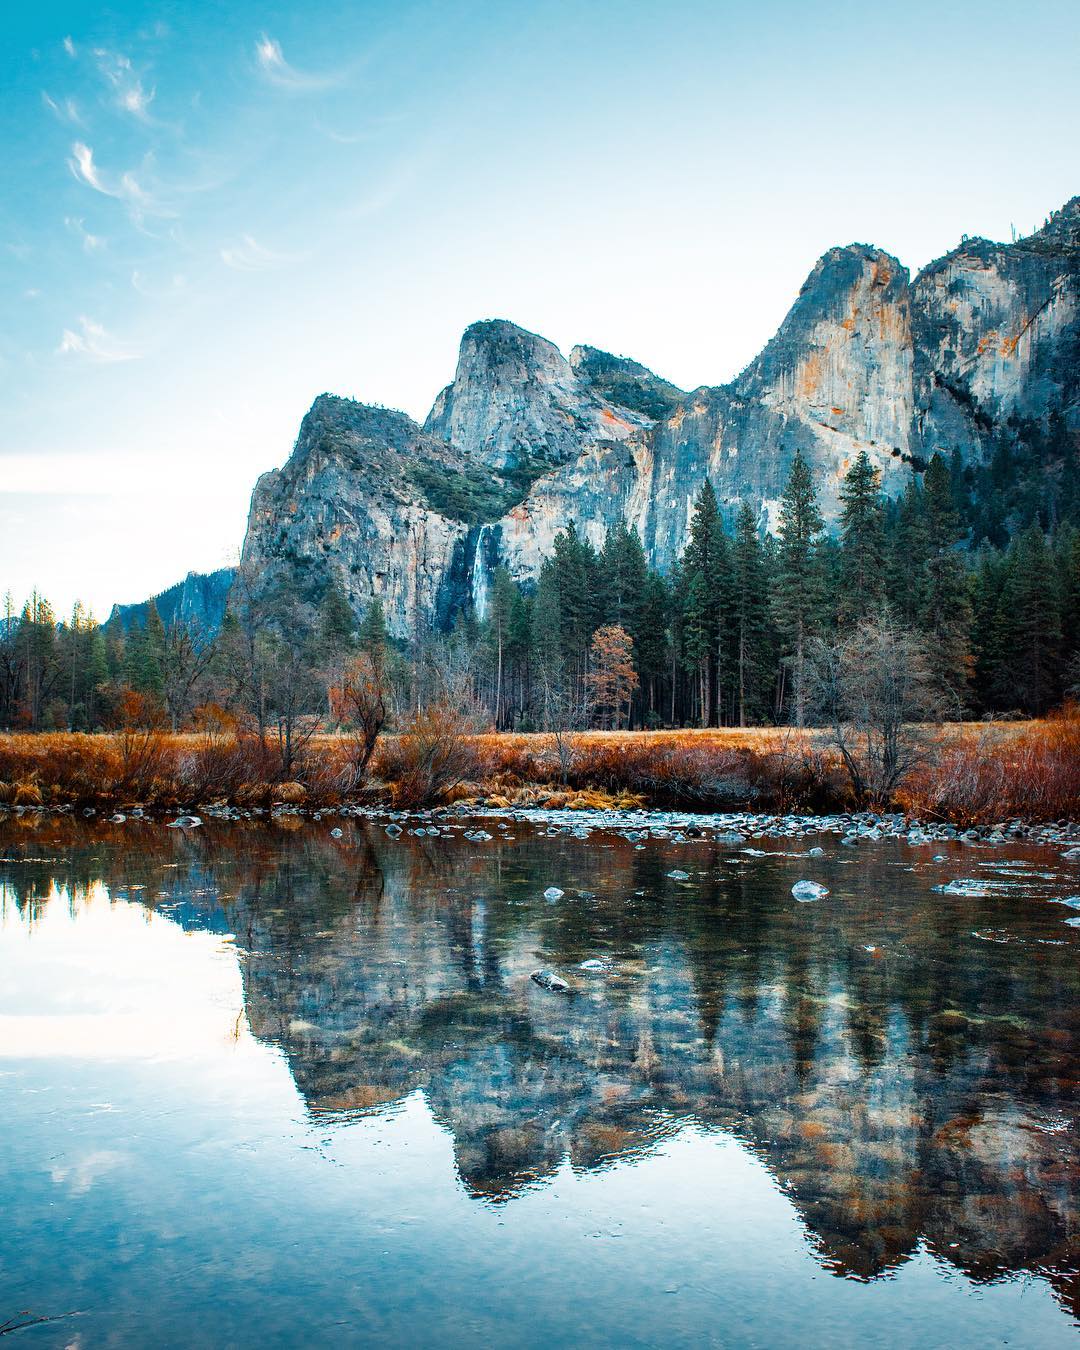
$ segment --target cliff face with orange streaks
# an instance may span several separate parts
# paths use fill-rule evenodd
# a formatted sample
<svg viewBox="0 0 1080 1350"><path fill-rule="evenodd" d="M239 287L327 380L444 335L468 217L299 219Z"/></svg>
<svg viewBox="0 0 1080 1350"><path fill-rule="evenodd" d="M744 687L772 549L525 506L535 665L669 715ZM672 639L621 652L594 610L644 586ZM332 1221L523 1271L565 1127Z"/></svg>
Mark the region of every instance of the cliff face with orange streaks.
<svg viewBox="0 0 1080 1350"><path fill-rule="evenodd" d="M305 418L291 460L258 480L243 555L261 585L286 577L313 599L333 579L359 612L378 595L394 632L405 635L418 619L446 625L459 610L484 611L492 574L500 562L521 580L535 575L557 532L572 519L599 546L609 526L623 519L637 528L653 565L668 570L685 544L694 499L707 476L730 520L742 499L753 505L763 530L775 528L782 489L797 449L814 466L826 519L835 521L842 476L861 450L879 467L885 491L894 494L938 452L958 452L970 464L987 456L1004 427L1060 414L1072 435L1080 434L1080 197L1034 235L1009 245L971 239L912 279L895 257L863 244L831 249L816 264L775 337L732 383L683 392L633 361L577 346L566 360L553 344L504 320L475 323L463 335L454 380L439 395L422 427L400 413L322 395Z"/></svg>

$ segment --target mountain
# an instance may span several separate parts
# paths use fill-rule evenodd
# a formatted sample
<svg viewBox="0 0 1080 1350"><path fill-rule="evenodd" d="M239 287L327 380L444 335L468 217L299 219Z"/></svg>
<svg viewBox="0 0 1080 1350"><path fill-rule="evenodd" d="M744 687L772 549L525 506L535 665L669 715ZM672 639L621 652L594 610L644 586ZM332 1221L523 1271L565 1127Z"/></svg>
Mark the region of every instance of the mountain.
<svg viewBox="0 0 1080 1350"><path fill-rule="evenodd" d="M261 476L254 492L242 560L258 588L286 582L312 604L333 581L359 613L379 596L392 631L403 636L417 620L445 623L469 605L482 615L493 571L501 562L520 580L535 576L558 531L572 519L597 546L610 526L623 519L637 528L652 565L669 570L685 545L693 501L708 476L729 522L742 499L752 503L762 529L775 528L782 489L797 449L815 470L826 519L835 522L841 479L860 450L881 470L884 491L894 495L939 452L956 453L971 467L985 462L1002 436L1017 439L1055 419L1069 437L1080 435L1080 198L1075 198L1033 235L1007 245L971 238L912 278L896 257L861 244L830 249L816 264L775 337L732 383L684 392L633 360L578 345L567 359L547 340L500 319L473 324L462 336L455 375L420 426L404 414L322 394L304 418L294 451L284 467Z"/></svg>
<svg viewBox="0 0 1080 1350"><path fill-rule="evenodd" d="M207 574L189 572L184 580L151 597L166 628L174 622L184 623L206 634L215 634L222 622L229 593L235 577L235 568L223 568ZM134 624L144 626L151 600L126 605L114 604L106 623L128 632Z"/></svg>

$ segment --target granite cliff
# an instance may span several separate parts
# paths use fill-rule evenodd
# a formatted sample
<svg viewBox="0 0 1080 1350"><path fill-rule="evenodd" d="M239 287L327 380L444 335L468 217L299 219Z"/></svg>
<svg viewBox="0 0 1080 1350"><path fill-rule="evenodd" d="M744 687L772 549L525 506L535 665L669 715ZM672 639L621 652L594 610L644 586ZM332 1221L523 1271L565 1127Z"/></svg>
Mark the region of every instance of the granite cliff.
<svg viewBox="0 0 1080 1350"><path fill-rule="evenodd" d="M235 575L235 568L227 567L208 573L189 572L184 580L153 596L152 600L166 628L175 623L184 624L202 634L211 635L220 628ZM129 604L114 604L107 623L127 633L134 624L145 625L151 600Z"/></svg>
<svg viewBox="0 0 1080 1350"><path fill-rule="evenodd" d="M840 480L858 452L867 451L892 495L939 450L979 463L1006 429L1058 415L1072 435L1080 434L1080 204L1077 197L1035 234L1007 245L971 238L912 278L895 257L863 244L831 249L817 262L776 335L733 382L684 392L634 361L578 345L566 360L553 344L504 320L473 324L462 338L455 374L421 427L402 413L320 395L304 419L291 459L259 480L253 496L243 559L260 586L287 580L313 602L332 579L359 613L378 595L393 632L404 635L416 621L445 623L462 607L483 613L492 572L502 562L521 580L535 575L557 532L572 519L599 546L609 525L623 519L637 528L653 565L670 569L685 544L694 498L708 476L729 520L743 499L754 505L762 529L774 528L782 488L797 449L815 468L826 518L836 520Z"/></svg>

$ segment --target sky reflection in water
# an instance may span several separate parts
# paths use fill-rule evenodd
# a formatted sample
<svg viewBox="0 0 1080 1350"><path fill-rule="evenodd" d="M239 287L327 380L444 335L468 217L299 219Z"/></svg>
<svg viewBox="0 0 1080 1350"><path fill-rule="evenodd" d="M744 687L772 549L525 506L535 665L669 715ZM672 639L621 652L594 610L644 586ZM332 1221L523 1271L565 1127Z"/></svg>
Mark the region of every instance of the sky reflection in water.
<svg viewBox="0 0 1080 1350"><path fill-rule="evenodd" d="M1080 889L1079 875L1052 850L947 849L868 844L853 854L827 839L824 859L791 857L800 845L761 840L765 858L706 843L634 845L603 833L584 843L514 824L507 840L390 839L378 828L350 824L337 842L323 825L207 828L197 832L26 818L0 827L0 1199L0 1323L23 1310L61 1318L16 1333L37 1345L386 1343L716 1344L1045 1345L1073 1343L1080 1300L1076 1157L1080 997L1073 909L1048 902ZM991 895L974 898L931 891L956 876L986 877ZM567 975L575 992L558 997L528 980L541 964ZM805 875L831 888L825 901L797 904L789 887Z"/></svg>

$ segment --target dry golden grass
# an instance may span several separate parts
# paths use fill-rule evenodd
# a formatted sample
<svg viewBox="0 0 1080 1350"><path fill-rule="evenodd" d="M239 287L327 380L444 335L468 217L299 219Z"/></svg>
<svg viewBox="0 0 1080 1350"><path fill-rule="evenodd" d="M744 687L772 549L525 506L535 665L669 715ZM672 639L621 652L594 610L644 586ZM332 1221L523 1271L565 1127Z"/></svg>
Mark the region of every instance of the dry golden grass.
<svg viewBox="0 0 1080 1350"><path fill-rule="evenodd" d="M582 808L639 804L822 812L854 807L843 771L822 732L768 728L553 734L495 733L456 738L449 750L430 736L436 755L451 755L452 771L426 789L417 776L417 753L431 749L418 727L410 735L382 737L372 762L366 795L415 804L427 790L444 802L483 795L496 804L536 804ZM0 802L15 805L104 805L134 801L166 807L222 800L245 806L268 806L276 802L313 806L337 803L353 793L347 739L332 734L313 737L285 780L273 744L241 732L149 732L0 734ZM988 824L1012 816L1049 820L1080 815L1080 711L1074 706L1045 721L1008 724L960 724L931 729L934 751L898 792L896 805L926 818Z"/></svg>

